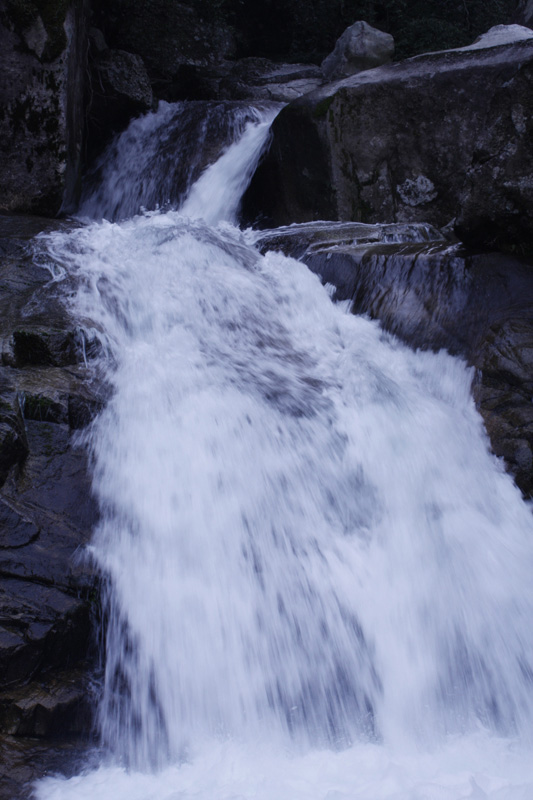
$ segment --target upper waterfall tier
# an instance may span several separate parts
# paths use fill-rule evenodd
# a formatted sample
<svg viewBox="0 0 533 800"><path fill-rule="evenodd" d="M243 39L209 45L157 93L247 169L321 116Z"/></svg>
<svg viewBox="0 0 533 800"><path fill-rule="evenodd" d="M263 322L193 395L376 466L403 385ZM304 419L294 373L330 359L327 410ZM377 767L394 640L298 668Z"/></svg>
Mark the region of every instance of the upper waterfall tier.
<svg viewBox="0 0 533 800"><path fill-rule="evenodd" d="M280 105L266 103L258 109L243 103L209 103L200 101L170 104L161 102L157 111L134 120L127 129L113 141L100 157L87 177L78 213L89 218L114 220L123 219L145 210L160 208L177 207L206 168L215 162L229 146L239 140L249 123L271 121Z"/></svg>

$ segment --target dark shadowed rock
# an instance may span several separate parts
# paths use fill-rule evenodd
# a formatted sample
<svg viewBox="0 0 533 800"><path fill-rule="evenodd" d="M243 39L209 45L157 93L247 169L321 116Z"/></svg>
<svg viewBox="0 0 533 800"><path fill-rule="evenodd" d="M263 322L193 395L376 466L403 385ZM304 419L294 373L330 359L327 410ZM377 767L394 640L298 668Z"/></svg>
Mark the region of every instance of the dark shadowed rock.
<svg viewBox="0 0 533 800"><path fill-rule="evenodd" d="M91 136L101 141L108 139L112 133L119 131L126 127L130 119L152 108L153 96L149 78L141 56L123 51L107 49L97 55L93 62L93 67L91 84L92 88L90 111Z"/></svg>
<svg viewBox="0 0 533 800"><path fill-rule="evenodd" d="M533 240L533 224L530 176L533 172L532 117L526 110L532 90L533 70L533 39L511 44L429 54L364 72L305 95L282 110L274 124L271 149L255 175L243 205L246 220L265 226L319 219L356 220L366 222L429 222L441 227L449 223L460 213L460 236L499 247L515 245L518 241Z"/></svg>
<svg viewBox="0 0 533 800"><path fill-rule="evenodd" d="M509 81L501 83L494 91L487 107L488 122L481 127L476 138L471 161L466 173L466 179L459 193L459 206L456 227L457 234L466 243L491 247L503 247L517 253L533 254L533 116L531 112L531 98L533 94L533 70L530 62L522 67Z"/></svg>
<svg viewBox="0 0 533 800"><path fill-rule="evenodd" d="M90 355L60 299L58 286L33 252L32 237L40 228L68 227L68 223L45 223L35 218L1 217L0 226L0 338L3 344L0 376L0 734L6 735L3 741L4 763L15 764L19 746L33 752L29 743L23 746L23 737L53 738L68 735L89 735L92 723L86 676L87 661L92 647L92 618L95 614L97 594L93 566L83 554L98 516L92 493L86 452L71 434L89 423L103 403L105 394L92 378L86 360ZM0 797L27 797L22 784L43 774L53 760L50 745L24 771L14 767L0 782Z"/></svg>
<svg viewBox="0 0 533 800"><path fill-rule="evenodd" d="M209 24L202 20L192 7L169 0L111 0L106 6L106 39L111 47L127 51L141 56L149 71L153 81L162 83L177 78L184 67L206 67L220 61L232 53L234 45L231 33L225 24Z"/></svg>
<svg viewBox="0 0 533 800"><path fill-rule="evenodd" d="M14 465L22 463L27 455L28 451L27 439L22 416L19 398L15 392L6 391L0 395L0 485L4 482L10 470Z"/></svg>
<svg viewBox="0 0 533 800"><path fill-rule="evenodd" d="M77 774L86 767L90 758L88 751L92 744L83 737L70 737L67 742L63 737L42 739L5 735L0 735L0 800L28 800L32 792L32 782L44 776L60 772L67 777Z"/></svg>
<svg viewBox="0 0 533 800"><path fill-rule="evenodd" d="M24 211L53 215L57 214L62 206L68 209L74 206L79 188L84 122L84 90L86 73L88 0L77 0L73 2L37 3L13 0L0 7L0 96L2 105L0 111L0 209Z"/></svg>
<svg viewBox="0 0 533 800"><path fill-rule="evenodd" d="M533 272L531 263L498 253L477 253L438 239L430 243L432 229L426 226L378 226L331 223L309 223L257 234L261 251L276 249L299 258L326 283L334 285L336 300L352 300L354 313L367 313L412 346L421 348L446 349L467 359L477 369L473 387L473 396L485 422L494 453L503 458L525 496L533 496L533 292Z"/></svg>
<svg viewBox="0 0 533 800"><path fill-rule="evenodd" d="M87 677L83 670L77 669L49 675L40 681L31 683L27 686L3 690L0 694L0 727L7 735L40 738L50 738L56 736L73 736L82 734L91 729L92 713L87 685Z"/></svg>

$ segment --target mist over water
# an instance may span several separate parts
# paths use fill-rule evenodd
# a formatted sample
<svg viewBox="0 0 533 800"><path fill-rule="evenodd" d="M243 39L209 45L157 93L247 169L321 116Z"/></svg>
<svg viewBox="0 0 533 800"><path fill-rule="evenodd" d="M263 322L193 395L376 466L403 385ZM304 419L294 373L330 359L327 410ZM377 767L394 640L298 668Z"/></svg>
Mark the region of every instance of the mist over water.
<svg viewBox="0 0 533 800"><path fill-rule="evenodd" d="M101 333L105 353L101 366L114 390L110 402L92 426L87 443L94 457L94 486L103 514L90 551L105 578L108 617L106 669L98 720L104 754L102 766L70 780L48 778L35 788L37 798L106 798L195 800L460 800L529 800L533 795L533 766L530 751L533 729L533 526L531 512L501 464L490 454L488 440L470 396L471 370L445 353L415 353L381 330L378 324L331 302L328 292L304 265L273 252L261 257L248 234L234 227L239 202L269 131L266 114L240 129L235 143L196 181L178 211L153 211L118 222L93 222L69 234L49 234L45 243L51 260L65 268L74 287L69 301L76 314Z"/></svg>

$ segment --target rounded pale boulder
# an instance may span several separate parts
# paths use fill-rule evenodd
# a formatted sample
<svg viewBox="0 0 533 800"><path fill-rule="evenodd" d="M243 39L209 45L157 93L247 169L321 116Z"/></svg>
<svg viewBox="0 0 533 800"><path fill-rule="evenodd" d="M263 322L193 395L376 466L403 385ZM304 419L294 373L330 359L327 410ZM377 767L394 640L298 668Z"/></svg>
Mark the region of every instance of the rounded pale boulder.
<svg viewBox="0 0 533 800"><path fill-rule="evenodd" d="M321 65L324 76L328 80L334 80L343 78L365 70L380 66L390 61L394 53L394 40L391 35L378 30L363 21L358 21L346 29L337 41L334 50L324 60Z"/></svg>

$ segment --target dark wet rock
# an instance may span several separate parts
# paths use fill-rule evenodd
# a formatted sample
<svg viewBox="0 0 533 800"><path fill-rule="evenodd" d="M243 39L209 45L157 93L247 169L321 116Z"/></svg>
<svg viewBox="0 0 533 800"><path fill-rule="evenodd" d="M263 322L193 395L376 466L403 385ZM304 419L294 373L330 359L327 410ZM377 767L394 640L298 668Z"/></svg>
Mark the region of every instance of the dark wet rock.
<svg viewBox="0 0 533 800"><path fill-rule="evenodd" d="M317 88L323 83L323 76L320 68L313 65L293 64L277 64L266 59L256 58L244 58L232 65L224 79L220 81L218 88L218 95L221 99L242 100L268 100L278 102L289 102L304 94Z"/></svg>
<svg viewBox="0 0 533 800"><path fill-rule="evenodd" d="M14 366L22 367L30 365L38 366L42 365L63 366L74 364L78 361L79 344L75 331L65 331L60 329L40 328L29 328L24 327L14 331L12 335L13 346Z"/></svg>
<svg viewBox="0 0 533 800"><path fill-rule="evenodd" d="M55 739L40 739L5 735L0 737L0 800L28 800L32 793L31 784L37 779L60 772L67 777L77 774L89 763L91 749L95 746L85 737L72 737L67 741L61 738Z"/></svg>
<svg viewBox="0 0 533 800"><path fill-rule="evenodd" d="M218 24L208 23L201 19L194 8L171 0L113 0L105 4L105 37L110 47L127 51L141 56L149 71L157 96L163 96L157 92L158 85L162 88L165 83L178 79L181 73L188 68L205 67L221 61L232 53L234 46L232 33L222 21Z"/></svg>
<svg viewBox="0 0 533 800"><path fill-rule="evenodd" d="M401 224L395 223L379 225L339 222L313 222L281 227L256 233L256 243L262 253L272 250L282 252L286 255L298 259L305 255L307 259L313 254L323 252L327 254L340 247L363 246L374 244L406 243L446 241L440 231L428 224Z"/></svg>
<svg viewBox="0 0 533 800"><path fill-rule="evenodd" d="M475 400L482 412L495 452L504 458L516 478L517 483L527 497L533 495L533 406L531 401L533 396L533 325L530 312L529 318L517 314L492 325L479 353L480 371L473 388Z"/></svg>
<svg viewBox="0 0 533 800"><path fill-rule="evenodd" d="M94 60L100 55L109 49L104 36L103 32L94 26L89 29L88 33L90 50Z"/></svg>
<svg viewBox="0 0 533 800"><path fill-rule="evenodd" d="M394 40L392 36L374 28L364 21L357 21L345 30L336 42L334 50L322 61L321 68L325 78L329 81L341 79L365 70L371 69L387 63L392 59L394 52Z"/></svg>
<svg viewBox="0 0 533 800"><path fill-rule="evenodd" d="M17 569L9 569L16 560L10 563L5 557L6 551L2 550L0 568L2 579L0 591L0 673L2 677L2 688L12 686L22 688L29 679L44 674L50 670L75 664L86 657L90 623L87 603L77 599L70 594L54 587L43 585L37 582L41 576L33 575L26 569L29 578L5 577L16 573ZM25 559L24 547L18 549L19 564Z"/></svg>
<svg viewBox="0 0 533 800"><path fill-rule="evenodd" d="M0 530L0 733L8 735L2 742L4 762L13 766L0 781L0 797L28 797L24 782L42 775L53 761L54 746L36 750L28 737L55 738L59 736L89 735L91 728L91 703L87 693L87 660L94 657L92 621L97 609L97 592L93 566L83 553L97 519L97 508L92 496L87 453L78 441L76 431L88 424L102 406L106 395L90 369L90 349L81 345L79 334L59 298L61 289L47 268L41 267L31 239L41 229L65 228L70 224L17 217L0 217L0 337L3 344L0 374ZM34 762L23 767L21 753L36 754Z"/></svg>
<svg viewBox="0 0 533 800"><path fill-rule="evenodd" d="M62 206L68 208L75 204L79 185L84 123L84 89L86 72L88 0L77 0L73 2L39 3L11 0L0 8L0 27L2 66L0 73L0 95L2 102L0 117L0 209L36 212L55 216Z"/></svg>
<svg viewBox="0 0 533 800"><path fill-rule="evenodd" d="M21 411L19 398L15 392L0 393L0 485L4 482L10 470L14 465L21 464L27 456L28 450L28 445Z"/></svg>
<svg viewBox="0 0 533 800"><path fill-rule="evenodd" d="M245 218L264 227L318 219L353 220L371 223L427 221L442 228L459 214L461 237L501 247L511 247L533 238L533 224L530 176L533 172L533 143L531 115L526 112L531 95L533 75L533 41L529 40L507 45L430 54L373 69L323 87L289 104L274 121L271 150L256 172L243 204Z"/></svg>
<svg viewBox="0 0 533 800"><path fill-rule="evenodd" d="M531 112L531 98L533 94L533 66L530 62L508 81L500 84L494 92L488 108L489 122L480 129L476 138L472 160L466 174L466 179L459 196L459 211L456 224L456 231L460 238L468 244L504 248L519 254L533 255L533 116Z"/></svg>
<svg viewBox="0 0 533 800"><path fill-rule="evenodd" d="M60 297L60 290L54 287L51 273L32 258L29 243L32 237L41 230L68 229L69 223L63 222L48 223L38 218L29 218L14 216L0 217L0 363L9 367L48 366L74 366L83 362L88 351L97 345L90 342L88 347L83 334L68 316ZM5 376L12 374L6 371Z"/></svg>
<svg viewBox="0 0 533 800"><path fill-rule="evenodd" d="M117 108L112 109L112 105L119 106L122 114L129 117L150 109L152 105L153 97L148 75L141 57L124 51L107 49L103 52L93 64L97 74L97 81L105 94L107 112L118 114ZM98 86L93 86L95 93L93 104L98 96Z"/></svg>
<svg viewBox="0 0 533 800"><path fill-rule="evenodd" d="M532 263L503 254L469 251L440 239L431 242L432 229L424 226L385 226L380 237L378 228L366 225L315 223L258 233L259 245L263 252L274 249L299 258L326 283L335 286L335 300L352 300L354 312L368 314L412 346L437 350L444 348L467 359L476 369L473 396L485 422L494 453L503 458L525 496L533 496L533 279Z"/></svg>
<svg viewBox="0 0 533 800"><path fill-rule="evenodd" d="M0 499L0 549L15 549L26 546L36 540L39 535L39 528L32 522L26 519L9 507L6 502Z"/></svg>
<svg viewBox="0 0 533 800"><path fill-rule="evenodd" d="M132 118L148 111L152 108L153 96L150 80L141 56L119 50L106 49L97 54L92 63L91 98L89 113L90 137L91 146L94 150L99 144L108 140L114 134L124 129Z"/></svg>
<svg viewBox="0 0 533 800"><path fill-rule="evenodd" d="M32 682L27 686L3 690L0 694L0 730L6 735L40 738L80 735L89 730L92 723L92 711L87 682L87 676L82 668L49 675L39 681Z"/></svg>

